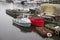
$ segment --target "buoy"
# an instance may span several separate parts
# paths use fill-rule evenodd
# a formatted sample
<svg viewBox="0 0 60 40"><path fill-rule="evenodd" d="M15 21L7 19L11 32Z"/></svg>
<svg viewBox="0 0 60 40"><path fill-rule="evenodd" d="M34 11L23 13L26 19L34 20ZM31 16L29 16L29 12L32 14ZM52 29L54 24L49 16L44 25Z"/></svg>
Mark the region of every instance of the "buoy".
<svg viewBox="0 0 60 40"><path fill-rule="evenodd" d="M52 37L52 34L51 33L47 33L47 37Z"/></svg>

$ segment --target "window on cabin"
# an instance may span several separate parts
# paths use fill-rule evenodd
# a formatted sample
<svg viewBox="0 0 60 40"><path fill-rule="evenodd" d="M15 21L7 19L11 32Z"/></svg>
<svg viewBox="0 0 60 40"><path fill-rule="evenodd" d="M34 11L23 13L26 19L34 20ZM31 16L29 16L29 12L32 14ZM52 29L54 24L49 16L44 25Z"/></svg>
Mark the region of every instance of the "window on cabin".
<svg viewBox="0 0 60 40"><path fill-rule="evenodd" d="M25 18L29 16L25 15L24 18L25 16Z"/></svg>

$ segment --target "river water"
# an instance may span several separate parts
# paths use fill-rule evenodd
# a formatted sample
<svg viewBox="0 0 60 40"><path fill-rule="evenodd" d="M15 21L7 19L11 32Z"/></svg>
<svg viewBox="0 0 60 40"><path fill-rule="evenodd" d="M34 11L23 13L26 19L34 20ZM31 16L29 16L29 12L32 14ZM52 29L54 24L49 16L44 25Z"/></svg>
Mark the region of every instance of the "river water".
<svg viewBox="0 0 60 40"><path fill-rule="evenodd" d="M48 40L45 38L43 38L36 33L34 32L29 32L27 33L21 32L21 30L13 25L12 24L12 19L15 19L10 16L6 14L6 9L13 9L13 4L11 3L4 3L0 2L0 40ZM54 40L51 38L49 38L49 40Z"/></svg>

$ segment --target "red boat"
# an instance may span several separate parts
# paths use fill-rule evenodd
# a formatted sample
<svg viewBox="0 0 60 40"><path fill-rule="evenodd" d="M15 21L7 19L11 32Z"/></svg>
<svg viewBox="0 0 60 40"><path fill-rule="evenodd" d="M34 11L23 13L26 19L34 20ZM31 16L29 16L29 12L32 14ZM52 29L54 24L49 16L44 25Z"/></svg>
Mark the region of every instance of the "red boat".
<svg viewBox="0 0 60 40"><path fill-rule="evenodd" d="M31 24L39 27L44 27L44 21L46 21L42 18L29 18L31 22Z"/></svg>

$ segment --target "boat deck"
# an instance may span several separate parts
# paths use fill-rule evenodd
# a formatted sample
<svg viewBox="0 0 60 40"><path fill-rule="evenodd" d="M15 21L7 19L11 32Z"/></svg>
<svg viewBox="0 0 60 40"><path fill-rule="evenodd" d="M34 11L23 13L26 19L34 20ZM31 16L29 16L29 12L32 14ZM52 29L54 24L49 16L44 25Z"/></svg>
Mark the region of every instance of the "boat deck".
<svg viewBox="0 0 60 40"><path fill-rule="evenodd" d="M44 26L50 29L60 31L60 27L56 29L53 25L52 27L52 24L48 26Z"/></svg>

